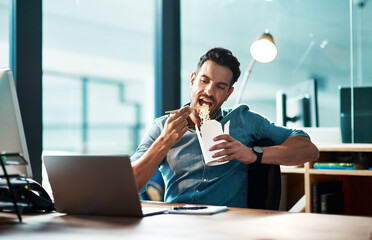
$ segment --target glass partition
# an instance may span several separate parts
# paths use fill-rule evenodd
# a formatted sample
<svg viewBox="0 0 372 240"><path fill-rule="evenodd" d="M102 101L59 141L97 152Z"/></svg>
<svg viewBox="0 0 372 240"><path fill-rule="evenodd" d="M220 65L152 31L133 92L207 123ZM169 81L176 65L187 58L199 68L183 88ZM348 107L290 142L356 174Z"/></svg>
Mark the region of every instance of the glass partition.
<svg viewBox="0 0 372 240"><path fill-rule="evenodd" d="M273 36L278 49L278 56L272 63L255 63L249 76L247 84L244 90L241 103L248 104L252 110L259 112L274 122L277 122L276 96L279 91L286 91L297 85L310 80L315 80L317 84L317 102L319 126L324 133L328 133L329 141L341 142L340 119L340 86L350 86L352 74L359 79L353 84L367 85L371 83L371 68L366 67L372 63L371 54L371 30L372 4L366 1L338 0L320 1L322 0L308 1L295 0L283 1L242 0L216 1L181 0L181 11L182 91L182 102L186 103L189 99L189 81L191 73L195 70L198 58L210 48L218 46L228 48L237 56L241 63L242 75L235 86L235 91L224 106L232 108L235 104L236 96L241 87L242 78L252 58L249 51L251 45L267 28ZM350 26L352 26L354 38L351 44L351 37ZM354 50L354 61L352 58L350 45ZM351 21L350 14L351 6L354 15ZM329 134L334 135L334 139L330 139Z"/></svg>
<svg viewBox="0 0 372 240"><path fill-rule="evenodd" d="M350 35L351 40L350 53L352 61L350 63L352 70L350 76L350 88L341 89L341 101L344 100L344 112L350 113L350 117L346 114L342 114L341 121L341 129L343 132L343 141L355 143L372 143L372 69L369 67L372 62L372 27L370 23L372 20L372 5L364 0L354 1L350 0ZM351 103L346 103L349 99Z"/></svg>

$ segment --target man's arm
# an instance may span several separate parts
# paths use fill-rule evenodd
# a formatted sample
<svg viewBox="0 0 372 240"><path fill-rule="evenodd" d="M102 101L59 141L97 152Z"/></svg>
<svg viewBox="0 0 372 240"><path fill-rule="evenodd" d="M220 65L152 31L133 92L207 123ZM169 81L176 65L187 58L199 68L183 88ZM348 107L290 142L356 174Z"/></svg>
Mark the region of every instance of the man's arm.
<svg viewBox="0 0 372 240"><path fill-rule="evenodd" d="M316 161L319 157L319 152L317 147L312 143L308 137L300 136L294 136L290 137L286 140L280 145L269 147L263 147L264 151L263 160L262 158L262 163L284 165L299 165L308 162ZM253 161L255 161L257 157L255 153L251 152L255 155L253 157Z"/></svg>
<svg viewBox="0 0 372 240"><path fill-rule="evenodd" d="M188 129L188 125L187 118L190 115L191 111L189 106L185 106L176 113L168 118L165 124L162 132L158 138L154 142L146 152L137 160L132 163L133 170L136 181L137 187L140 191L147 183L158 166L165 157L168 152L182 137Z"/></svg>
<svg viewBox="0 0 372 240"><path fill-rule="evenodd" d="M319 152L316 146L311 142L309 138L302 136L294 136L289 138L279 145L267 147L263 147L264 153L261 163L266 164L291 165L299 165L308 162L317 160L319 156ZM256 161L257 155L253 152L252 148L247 147L235 139L228 135L220 135L214 139L215 141L224 140L226 142L214 145L210 150L224 149L221 151L216 153L213 157L228 155L218 161L227 161L235 159L247 164L250 164Z"/></svg>

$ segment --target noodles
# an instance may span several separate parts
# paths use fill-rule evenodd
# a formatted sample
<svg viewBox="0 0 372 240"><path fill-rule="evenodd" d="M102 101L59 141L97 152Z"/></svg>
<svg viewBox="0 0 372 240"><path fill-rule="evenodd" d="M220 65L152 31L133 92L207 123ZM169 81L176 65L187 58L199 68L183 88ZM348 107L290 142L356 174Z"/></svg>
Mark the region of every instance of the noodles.
<svg viewBox="0 0 372 240"><path fill-rule="evenodd" d="M199 113L200 120L202 121L200 123L202 126L205 121L210 119L209 113L210 115L209 107L208 105L204 105L202 106L201 107Z"/></svg>

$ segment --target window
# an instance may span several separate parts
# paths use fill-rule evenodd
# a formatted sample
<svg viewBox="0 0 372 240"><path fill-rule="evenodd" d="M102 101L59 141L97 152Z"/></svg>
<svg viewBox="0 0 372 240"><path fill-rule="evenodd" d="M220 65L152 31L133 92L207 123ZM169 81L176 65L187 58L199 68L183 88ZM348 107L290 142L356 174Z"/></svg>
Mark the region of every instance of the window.
<svg viewBox="0 0 372 240"><path fill-rule="evenodd" d="M63 151L88 154L133 154L145 130L152 121L154 115L153 96L154 76L153 57L154 49L154 1L150 0L128 1L108 1L90 0L70 1L47 0L43 2L43 143L44 151Z"/></svg>
<svg viewBox="0 0 372 240"><path fill-rule="evenodd" d="M9 68L10 64L9 63L9 1L7 0L0 0L0 68Z"/></svg>
<svg viewBox="0 0 372 240"><path fill-rule="evenodd" d="M181 0L181 10L182 94L183 103L189 100L189 80L191 72L195 71L198 58L209 49L216 46L228 48L240 59L242 75L235 86L235 91L224 106L233 108L244 72L251 59L249 51L250 45L263 33L265 29L269 29L275 40L278 50L278 56L273 62L265 64L255 63L247 83L243 97L242 102L247 104L254 110L263 114L271 120L276 122L276 94L278 90L284 90L292 86L310 79L316 79L318 83L319 127L339 127L340 117L339 90L338 85L350 86L350 37L349 0L309 1L289 0L291 1L259 0L246 1L242 0L215 1ZM367 2L362 10L360 19L362 23L359 27L363 32L361 36L363 43L360 57L364 62L364 66L370 65L371 54L365 54L371 46L371 15L372 4ZM359 71L365 79L372 79L370 68L365 67Z"/></svg>

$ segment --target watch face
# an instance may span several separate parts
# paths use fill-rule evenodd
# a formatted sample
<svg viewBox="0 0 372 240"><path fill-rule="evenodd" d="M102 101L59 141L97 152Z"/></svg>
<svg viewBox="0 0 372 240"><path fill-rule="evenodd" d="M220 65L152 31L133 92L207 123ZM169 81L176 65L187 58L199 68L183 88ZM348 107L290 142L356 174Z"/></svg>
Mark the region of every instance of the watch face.
<svg viewBox="0 0 372 240"><path fill-rule="evenodd" d="M263 153L263 149L262 148L258 146L254 146L253 149L256 153Z"/></svg>

